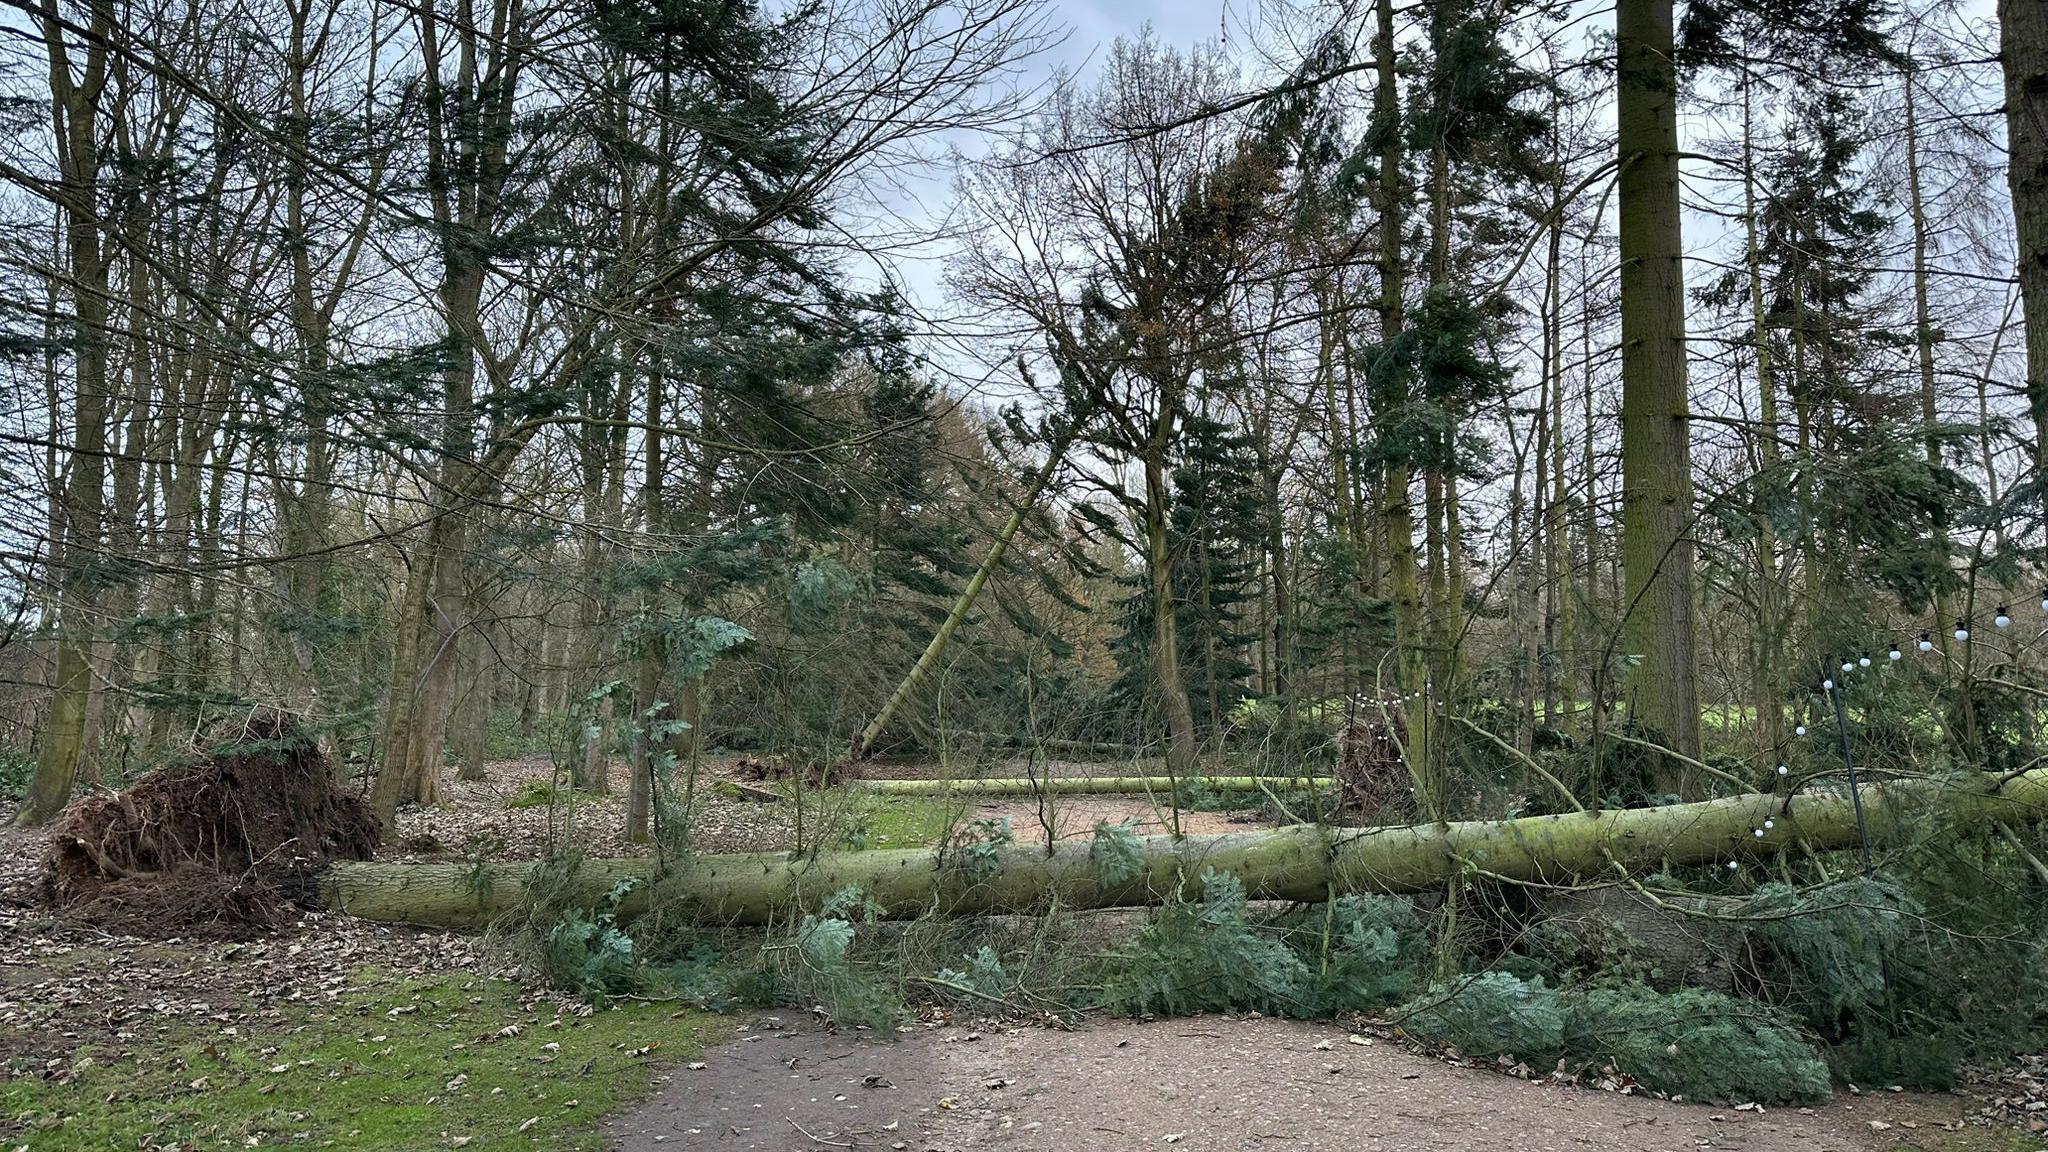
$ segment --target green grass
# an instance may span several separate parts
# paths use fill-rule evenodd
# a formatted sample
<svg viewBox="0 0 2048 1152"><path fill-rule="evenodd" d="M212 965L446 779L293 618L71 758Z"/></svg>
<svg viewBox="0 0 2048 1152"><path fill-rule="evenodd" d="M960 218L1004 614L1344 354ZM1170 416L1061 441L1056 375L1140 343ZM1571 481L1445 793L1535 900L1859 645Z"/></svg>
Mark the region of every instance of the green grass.
<svg viewBox="0 0 2048 1152"><path fill-rule="evenodd" d="M862 800L863 810L856 815L853 830L846 839L851 846L862 849L906 848L924 847L936 844L956 821L959 805L923 797L869 797Z"/></svg>
<svg viewBox="0 0 2048 1152"><path fill-rule="evenodd" d="M76 1080L62 1084L29 1079L0 1083L0 1148L52 1152L69 1149L328 1147L374 1152L463 1147L475 1152L603 1149L597 1122L646 1094L654 1068L690 1058L717 1031L716 1017L663 1004L629 1003L582 1018L531 998L517 985L465 975L401 982L325 1007L292 1007L283 1020L236 1031L197 1023L186 1034L127 1055L88 1052L75 1062Z"/></svg>

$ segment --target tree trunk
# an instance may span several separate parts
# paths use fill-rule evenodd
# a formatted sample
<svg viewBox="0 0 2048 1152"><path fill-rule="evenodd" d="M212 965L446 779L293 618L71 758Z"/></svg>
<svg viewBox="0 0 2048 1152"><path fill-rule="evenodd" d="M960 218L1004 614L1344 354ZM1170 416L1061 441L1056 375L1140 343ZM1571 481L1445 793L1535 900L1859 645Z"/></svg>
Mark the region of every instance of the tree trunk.
<svg viewBox="0 0 2048 1152"><path fill-rule="evenodd" d="M2026 394L2035 430L2034 461L2037 468L2048 458L2048 5L2038 0L1998 0L1997 13L2000 27L2008 135L2008 180L2013 206L2018 247L2018 276L2023 307L2026 354Z"/></svg>
<svg viewBox="0 0 2048 1152"><path fill-rule="evenodd" d="M1145 458L1146 501L1144 510L1147 556L1154 617L1153 654L1160 696L1160 706L1167 733L1167 754L1169 773L1176 776L1187 776L1196 770L1197 746L1191 708L1181 674L1170 542L1168 535L1169 497L1163 462L1155 451Z"/></svg>
<svg viewBox="0 0 2048 1152"><path fill-rule="evenodd" d="M931 849L699 856L665 876L654 858L588 860L573 875L576 900L593 905L620 879L650 880L627 898L622 911L629 916L657 907L716 924L762 924L786 918L794 908L814 908L848 885L858 885L886 917L1028 912L1056 903L1064 909L1147 906L1202 895L1201 875L1210 868L1238 876L1253 899L1319 902L1341 893L1421 893L1476 874L1539 885L1653 872L1668 866L1764 860L1797 844L1816 849L1845 849L1858 844L1857 816L1847 795L1829 792L1790 798L1769 793L1662 807L1362 829L1299 825L1267 832L1141 837L1143 868L1124 883L1103 884L1091 859L1092 837L997 848L995 871L951 867ZM532 864L493 869L482 884L469 864L341 863L330 869L321 886L325 905L365 919L452 927L478 925L529 909ZM2007 779L1986 775L1977 789L1953 780L1912 780L1864 789L1864 820L1872 836L1903 828L1924 828L1934 808L1977 828L2048 819L2048 768ZM1768 817L1776 826L1761 839L1754 835Z"/></svg>
<svg viewBox="0 0 2048 1152"><path fill-rule="evenodd" d="M667 722L675 705L659 700L667 662L667 644L656 634L644 636L636 672L633 751L628 788L625 833L630 842L650 840L657 779L668 742L655 737L655 725ZM655 554L667 525L663 481L665 469L662 423L665 398L665 377L660 367L649 372L645 403L644 462L642 482L643 532L650 554ZM643 594L643 611L651 620L658 607L654 593Z"/></svg>
<svg viewBox="0 0 2048 1152"><path fill-rule="evenodd" d="M850 781L847 786L853 790L892 796L934 796L1093 795L1172 795L1178 778L1167 776L1047 777L1041 778L911 779L865 779ZM1321 784L1324 777L1238 776L1204 776L1197 779L1201 788L1221 792L1255 792L1265 788Z"/></svg>
<svg viewBox="0 0 2048 1152"><path fill-rule="evenodd" d="M1697 759L1700 748L1694 639L1692 493L1677 121L1678 89L1673 61L1672 0L1620 0L1617 11L1621 333L1623 388L1623 552L1627 654L1635 663L1628 685L1631 714L1657 739L1684 756ZM1686 772L1670 759L1658 771L1665 786L1684 784Z"/></svg>
<svg viewBox="0 0 2048 1152"><path fill-rule="evenodd" d="M93 653L96 571L101 561L107 420L108 262L102 244L96 193L99 162L99 103L106 77L106 49L115 27L111 0L92 0L89 45L81 76L75 79L54 5L48 7L43 31L47 45L53 122L63 182L59 190L72 291L75 421L64 491L61 531L51 542L57 621L55 666L48 732L17 823L30 827L52 819L66 806L83 757L89 707L94 692Z"/></svg>
<svg viewBox="0 0 2048 1152"><path fill-rule="evenodd" d="M1753 518L1756 529L1757 620L1752 692L1757 718L1757 742L1760 754L1773 757L1783 743L1783 711L1787 692L1783 653L1786 625L1784 567L1778 558L1779 540L1769 508L1759 506ZM1756 200L1750 93L1746 82L1743 89L1743 171L1745 186L1745 248L1756 362L1758 400L1757 469L1765 478L1775 478L1782 464L1779 436L1778 382L1768 332Z"/></svg>
<svg viewBox="0 0 2048 1152"><path fill-rule="evenodd" d="M1411 469L1407 461L1390 457L1385 467L1381 518L1387 546L1396 635L1397 679L1405 730L1403 757L1424 810L1436 815L1437 790L1432 781L1431 701L1427 692L1429 652L1420 573L1416 553ZM1404 230L1402 167L1404 162L1400 122L1393 0L1377 0L1375 49L1377 78L1373 117L1376 131L1383 133L1377 225L1380 257L1379 321L1381 347L1390 347L1405 329L1405 281L1402 245ZM1390 411L1381 414L1381 420L1398 420L1407 398L1403 395L1388 398Z"/></svg>

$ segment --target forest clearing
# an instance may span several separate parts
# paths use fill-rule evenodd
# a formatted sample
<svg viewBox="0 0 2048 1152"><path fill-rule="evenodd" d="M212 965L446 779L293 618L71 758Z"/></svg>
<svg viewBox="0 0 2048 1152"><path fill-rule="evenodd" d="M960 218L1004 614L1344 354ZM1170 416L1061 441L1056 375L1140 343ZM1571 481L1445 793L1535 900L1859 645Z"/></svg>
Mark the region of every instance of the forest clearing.
<svg viewBox="0 0 2048 1152"><path fill-rule="evenodd" d="M2048 1149L2048 3L2034 0L858 0L0 0L0 990L0 1150L364 1149L1548 1148L2024 1152Z"/></svg>

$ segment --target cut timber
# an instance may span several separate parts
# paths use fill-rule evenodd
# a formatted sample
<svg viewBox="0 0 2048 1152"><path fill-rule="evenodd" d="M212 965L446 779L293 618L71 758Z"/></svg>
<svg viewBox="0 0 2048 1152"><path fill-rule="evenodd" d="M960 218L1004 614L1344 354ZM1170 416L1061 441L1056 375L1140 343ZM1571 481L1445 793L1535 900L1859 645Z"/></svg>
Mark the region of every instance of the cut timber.
<svg viewBox="0 0 2048 1152"><path fill-rule="evenodd" d="M999 796L1026 795L1173 794L1177 781L1167 776L1105 776L1081 777L950 779L864 779L848 782L852 789L895 796ZM1264 787L1312 786L1327 783L1327 779L1243 776L1191 777L1189 784L1219 792L1255 792Z"/></svg>
<svg viewBox="0 0 2048 1152"><path fill-rule="evenodd" d="M943 865L931 849L701 856L660 877L651 859L586 860L571 881L574 898L594 904L620 878L649 879L630 896L623 911L633 915L655 904L708 922L761 924L816 905L847 885L859 885L888 917L1030 911L1057 902L1068 909L1152 905L1178 894L1197 898L1205 868L1235 873L1253 898L1320 902L1333 892L1425 892L1465 873L1534 883L1560 883L1680 865L1762 857L1798 843L1819 849L1851 847L1858 841L1855 816L1847 793L1829 791L1788 797L1763 794L1668 806L1486 821L1355 829L1302 825L1261 833L1141 838L1145 866L1129 881L1108 885L1097 879L1087 838L999 848L993 873ZM442 926L478 925L527 907L530 865L478 871L468 864L338 863L325 876L322 892L327 906L367 919ZM1866 820L1874 836L1944 811L1957 821L1982 826L2048 820L2048 767L2009 778L1907 781L1865 788ZM1768 817L1776 826L1761 840L1752 834Z"/></svg>

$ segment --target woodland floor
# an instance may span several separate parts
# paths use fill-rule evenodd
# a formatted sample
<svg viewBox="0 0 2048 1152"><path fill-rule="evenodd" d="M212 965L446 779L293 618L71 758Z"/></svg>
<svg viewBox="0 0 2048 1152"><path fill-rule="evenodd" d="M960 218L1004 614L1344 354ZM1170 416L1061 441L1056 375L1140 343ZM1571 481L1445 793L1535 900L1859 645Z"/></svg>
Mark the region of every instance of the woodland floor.
<svg viewBox="0 0 2048 1152"><path fill-rule="evenodd" d="M825 1148L1133 1148L1167 1141L1193 1148L1531 1148L1947 1149L1980 1152L2042 1147L2024 1126L2048 1115L2048 1070L2039 1061L1979 1079L1957 1096L1843 1095L1817 1111L1712 1109L1521 1081L1416 1055L1384 1040L1354 1045L1342 1029L1277 1021L1098 1022L1073 1033L934 1017L888 1045L814 1031L809 1017L790 1012L786 1028L639 1003L601 1013L535 986L512 939L410 930L310 912L288 929L254 941L129 939L54 921L36 896L44 838L0 824L0 1152L82 1148L212 1148L296 1145L368 1149ZM523 805L550 776L544 759L496 763L484 782L448 781L445 807L406 813L398 859L459 858L465 850L506 859L537 858L568 835L596 855L637 850L619 837L622 794ZM1019 840L1045 835L1027 797L958 804L928 800L839 804L872 848L929 842L962 820L1008 817ZM699 851L785 848L795 833L795 805L736 801L706 787L696 817ZM1059 806L1059 834L1088 835L1098 819L1156 829L1162 816L1146 798L1085 797ZM1244 828L1251 816L1184 812L1183 832ZM845 834L812 814L807 836ZM740 1038L697 1056L698 1045L722 1033Z"/></svg>
<svg viewBox="0 0 2048 1152"><path fill-rule="evenodd" d="M622 762L612 765L614 788L605 794L577 793L554 802L530 802L552 779L554 770L545 756L491 763L482 781L445 780L442 806L409 810L400 816L400 847L389 854L392 859L433 859L462 854L483 843L499 859L530 859L546 855L552 846L570 839L595 857L645 854L647 846L628 843L622 835L625 802ZM765 851L789 847L796 837L798 806L788 803L766 804L722 795L716 785L734 778L735 755L707 757L691 816L692 848L707 853ZM866 841L871 848L927 843L948 823L1009 819L1017 841L1042 842L1047 838L1037 802L1031 797L976 798L963 801L875 799L862 814L882 829ZM1089 836L1098 822L1130 822L1140 835L1163 831L1170 817L1161 799L1138 796L1081 796L1061 799L1049 814L1059 837ZM1185 811L1179 817L1183 835L1228 831L1256 823L1247 815L1233 812ZM1059 761L1035 765L1040 776L1128 775L1129 765L1116 762ZM868 773L876 778L932 778L939 775L931 765L877 762ZM846 823L853 819L841 794L822 812L805 813L813 836L820 821ZM1022 760L992 762L987 776L1025 775Z"/></svg>

